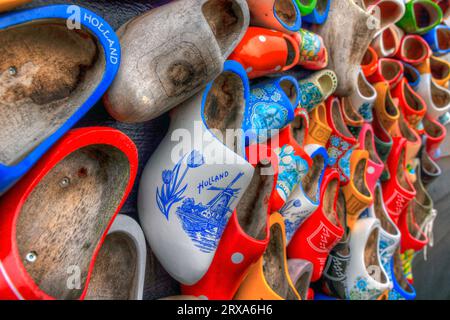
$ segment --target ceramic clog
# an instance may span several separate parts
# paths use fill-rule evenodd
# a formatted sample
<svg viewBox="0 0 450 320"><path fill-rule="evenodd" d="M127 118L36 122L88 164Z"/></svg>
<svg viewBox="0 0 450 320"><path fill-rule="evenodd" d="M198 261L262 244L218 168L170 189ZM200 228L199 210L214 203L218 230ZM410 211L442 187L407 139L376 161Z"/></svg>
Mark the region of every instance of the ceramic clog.
<svg viewBox="0 0 450 320"><path fill-rule="evenodd" d="M366 122L372 122L373 118L372 107L373 109L373 104L377 96L377 93L374 87L369 83L364 75L362 69L358 74L357 84L356 89L349 97L351 103L355 110L363 117Z"/></svg>
<svg viewBox="0 0 450 320"><path fill-rule="evenodd" d="M431 157L435 157L440 146L443 142L447 134L447 128L441 124L437 121L429 117L430 116L425 116L422 122L423 124L425 136L425 150Z"/></svg>
<svg viewBox="0 0 450 320"><path fill-rule="evenodd" d="M443 56L450 53L450 27L445 25L438 25L427 33L422 36L426 40L434 54L434 55L439 56Z"/></svg>
<svg viewBox="0 0 450 320"><path fill-rule="evenodd" d="M118 30L120 42L124 48L122 54L122 61L119 72L104 101L106 109L116 120L131 123L142 122L156 118L194 95L221 73L224 62L242 38L249 23L248 7L245 0L222 1L218 0L187 0L171 2L149 11L129 21Z"/></svg>
<svg viewBox="0 0 450 320"><path fill-rule="evenodd" d="M329 254L332 249L341 239L344 233L343 225L344 216L338 215L336 211L336 205L338 196L339 184L339 175L337 171L332 169L327 169L322 183L319 207L299 228L292 239L287 249L289 258L302 259L307 260L313 263L314 267L313 271L312 282L316 282L320 278L325 267L326 261Z"/></svg>
<svg viewBox="0 0 450 320"><path fill-rule="evenodd" d="M319 0L295 0L301 12L302 16L304 16L308 15L312 13L316 7Z"/></svg>
<svg viewBox="0 0 450 320"><path fill-rule="evenodd" d="M427 106L425 102L420 95L415 92L408 83L408 79L403 78L400 82L391 92L393 98L397 98L399 102L399 107L402 112L405 119L413 128L416 128L422 120L425 115L427 110Z"/></svg>
<svg viewBox="0 0 450 320"><path fill-rule="evenodd" d="M352 0L331 1L329 14L325 23L321 25L313 25L310 30L323 38L329 53L329 61L328 68L334 71L337 75L338 83L336 94L340 96L348 96L353 92L357 83L357 75L359 71L361 62L368 47L377 31L377 27L379 20L375 18L369 13L363 10ZM349 30L343 33L342 30ZM375 22L373 24L368 22Z"/></svg>
<svg viewBox="0 0 450 320"><path fill-rule="evenodd" d="M352 134L355 138L359 136L359 132L361 131L362 127L365 123L365 121L361 114L357 112L353 106L349 97L342 97L340 101L341 101L342 113L344 121L348 129Z"/></svg>
<svg viewBox="0 0 450 320"><path fill-rule="evenodd" d="M283 218L280 214L275 212L270 217L270 238L268 246L263 255L250 269L248 274L242 283L234 299L237 300L300 300L301 298L294 285L289 274L285 247L286 243Z"/></svg>
<svg viewBox="0 0 450 320"><path fill-rule="evenodd" d="M373 49L377 53L380 58L385 58L394 57L400 48L400 42L403 37L404 33L403 31L394 25L391 25L381 32L372 42Z"/></svg>
<svg viewBox="0 0 450 320"><path fill-rule="evenodd" d="M332 96L327 101L327 118L329 126L332 130L332 133L326 147L329 155L328 164L331 167L337 169L340 175L341 183L345 184L348 183L350 175L350 158L353 150L357 142L356 138L349 131L344 122L342 112L342 107L338 98Z"/></svg>
<svg viewBox="0 0 450 320"><path fill-rule="evenodd" d="M418 88L417 93L422 97L425 102L427 106L427 113L430 117L434 119L438 119L446 114L450 109L450 90L446 88L440 86L435 83L432 78L432 74L423 74L421 78L422 78Z"/></svg>
<svg viewBox="0 0 450 320"><path fill-rule="evenodd" d="M310 300L309 295L309 287L313 271L313 267L312 263L306 260L296 259L288 259L288 268L290 277L296 289L302 300Z"/></svg>
<svg viewBox="0 0 450 320"><path fill-rule="evenodd" d="M0 12L2 12L10 10L16 7L29 2L32 0L2 0L0 3Z"/></svg>
<svg viewBox="0 0 450 320"><path fill-rule="evenodd" d="M315 108L310 112L309 117L310 120L309 125L309 129L308 134L305 140L305 145L312 144L322 145L320 146L326 147L328 141L331 135L332 131L328 125L326 107L324 103L321 103Z"/></svg>
<svg viewBox="0 0 450 320"><path fill-rule="evenodd" d="M264 143L273 135L285 127L294 120L294 112L299 103L300 94L297 80L293 77L289 76L283 76L278 78L263 81L251 86L250 97L248 102L250 115L245 123L243 127L248 138L246 144L259 143Z"/></svg>
<svg viewBox="0 0 450 320"><path fill-rule="evenodd" d="M357 220L351 233L350 245L351 257L346 271L347 275L346 279L348 291L347 299L354 300L375 300L392 286L381 262L379 253L380 241L379 235L381 226L378 219L370 218Z"/></svg>
<svg viewBox="0 0 450 320"><path fill-rule="evenodd" d="M378 66L375 73L368 78L369 82L375 85L380 82L387 82L391 88L395 87L401 80L404 75L404 69L403 64L399 61L394 59L388 58L382 58L378 60Z"/></svg>
<svg viewBox="0 0 450 320"><path fill-rule="evenodd" d="M133 185L137 170L138 158L136 147L128 137L119 131L110 128L92 127L73 130L64 136L13 188L0 199L0 231L2 235L0 249L0 295L3 299L26 300L57 299L84 299L93 270L94 263L110 226L126 199Z"/></svg>
<svg viewBox="0 0 450 320"><path fill-rule="evenodd" d="M414 288L407 280L403 272L403 267L399 251L391 258L390 269L388 274L393 284L393 288L389 292L388 300L414 300L416 297L416 292Z"/></svg>
<svg viewBox="0 0 450 320"><path fill-rule="evenodd" d="M172 112L171 122L168 132L146 165L140 183L138 197L138 212L144 232L153 252L170 275L182 284L191 285L199 281L206 273L212 261L220 239L230 216L251 182L255 170L251 163L246 159L245 144L242 128L249 98L249 84L245 71L241 65L233 61L227 61L221 75L206 87L205 91L198 94ZM233 134L231 138L226 134L231 130Z"/></svg>
<svg viewBox="0 0 450 320"><path fill-rule="evenodd" d="M366 178L367 186L369 190L372 195L374 194L375 187L384 169L384 163L380 158L377 152L374 138L375 136L373 129L371 125L365 124L362 129L359 135L359 142L360 148L368 151L369 156L367 160L367 165Z"/></svg>
<svg viewBox="0 0 450 320"><path fill-rule="evenodd" d="M367 177L369 158L369 152L365 150L354 150L350 159L350 179L348 184L342 187L346 202L347 225L351 230L354 226L355 222L359 217L361 213L373 203L373 196L367 184Z"/></svg>
<svg viewBox="0 0 450 320"><path fill-rule="evenodd" d="M303 17L303 21L314 24L323 24L327 20L329 13L332 0L317 0L317 2L316 6L313 11L309 14Z"/></svg>
<svg viewBox="0 0 450 320"><path fill-rule="evenodd" d="M398 99L394 100L390 90L388 82L380 82L373 85L377 92L377 99L375 100L374 107L375 113L379 124L389 133L394 125L398 120L400 116L400 111L398 107ZM374 120L374 127L377 133L377 125Z"/></svg>
<svg viewBox="0 0 450 320"><path fill-rule="evenodd" d="M305 29L299 29L301 30L293 35L293 36L297 43L299 48L299 60L298 65L305 69L315 70L319 70L325 68L328 64L328 53L327 49L324 44L323 40L320 36L309 31Z"/></svg>
<svg viewBox="0 0 450 320"><path fill-rule="evenodd" d="M312 164L307 173L297 185L289 197L287 202L279 211L284 218L286 234L286 243L289 244L293 236L303 222L309 218L312 213L316 210L319 205L320 197L320 191L324 173L327 166L328 155L326 149L317 145L306 145L305 150L312 160Z"/></svg>
<svg viewBox="0 0 450 320"><path fill-rule="evenodd" d="M301 28L302 22L302 17L299 8L294 0L247 0L250 13L250 25L255 26L262 27L288 33L292 33L296 32Z"/></svg>
<svg viewBox="0 0 450 320"><path fill-rule="evenodd" d="M412 199L416 196L416 192L413 186L406 176L406 162L405 158L406 154L407 142L405 138L399 137L393 137L393 146L386 163L390 174L391 178L383 183L383 196L387 210L392 220L397 224L400 216L403 211L409 204Z"/></svg>
<svg viewBox="0 0 450 320"><path fill-rule="evenodd" d="M378 66L378 62L379 56L378 54L372 46L369 46L364 56L363 57L361 64L361 68L366 78L370 76L375 73Z"/></svg>
<svg viewBox="0 0 450 320"><path fill-rule="evenodd" d="M130 217L119 214L114 221L99 251L91 276L88 289L85 300L142 300L145 276L146 260L147 253L145 237L142 230L137 222Z"/></svg>
<svg viewBox="0 0 450 320"><path fill-rule="evenodd" d="M299 50L297 41L290 35L278 31L257 27L249 27L243 38L229 58L230 60L234 60L242 64L247 72L249 78L252 79L279 72L287 71L299 63Z"/></svg>
<svg viewBox="0 0 450 320"><path fill-rule="evenodd" d="M256 165L256 170L250 187L246 192L237 206L224 232L211 265L204 277L198 282L190 286L184 285L180 286L183 294L211 300L232 300L248 272L250 267L260 259L269 244L269 218L271 211L269 200L270 196L274 189L277 176L265 175L261 157ZM274 166L278 165L277 159L271 156L269 149L268 161ZM262 144L258 148L265 148Z"/></svg>
<svg viewBox="0 0 450 320"><path fill-rule="evenodd" d="M322 103L328 99L335 91L337 86L337 80L336 75L333 71L329 70L323 70L315 73L311 76L305 79L299 80L300 98L300 106L310 112L318 105Z"/></svg>
<svg viewBox="0 0 450 320"><path fill-rule="evenodd" d="M425 186L429 185L438 178L442 175L442 171L441 167L437 164L435 160L431 158L429 154L424 149L420 152L421 166L421 170L422 174L421 179L423 183Z"/></svg>
<svg viewBox="0 0 450 320"><path fill-rule="evenodd" d="M387 28L393 25L401 19L405 13L405 6L403 0L356 0L356 2L360 4L363 9L371 13L380 20L380 27L376 35L380 34Z"/></svg>
<svg viewBox="0 0 450 320"><path fill-rule="evenodd" d="M0 56L5 57L0 64L0 134L2 138L0 144L0 196L28 171L50 147L68 131L101 97L115 77L120 61L120 47L119 42L112 28L100 17L82 7L78 7L81 18L80 23L81 30L70 30L66 25L66 21L71 21L73 13L70 5L55 5L8 13L0 18Z"/></svg>
<svg viewBox="0 0 450 320"><path fill-rule="evenodd" d="M417 90L421 80L421 74L417 68L407 63L403 62L404 72L404 77L407 81L409 86L415 91Z"/></svg>
<svg viewBox="0 0 450 320"><path fill-rule="evenodd" d="M409 33L423 34L426 33L440 23L442 19L442 11L439 6L430 0L412 0L405 3L406 10L404 15L400 21L396 24L406 32Z"/></svg>

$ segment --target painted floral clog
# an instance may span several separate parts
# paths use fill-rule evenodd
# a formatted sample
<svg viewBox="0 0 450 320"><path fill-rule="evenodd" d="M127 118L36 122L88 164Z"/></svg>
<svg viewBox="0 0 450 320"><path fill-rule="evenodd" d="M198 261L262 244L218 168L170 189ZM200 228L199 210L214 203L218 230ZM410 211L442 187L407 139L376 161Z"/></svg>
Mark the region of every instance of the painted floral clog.
<svg viewBox="0 0 450 320"><path fill-rule="evenodd" d="M422 120L425 115L427 110L427 106L425 102L420 95L415 92L408 83L408 79L403 78L400 82L391 92L393 98L397 98L399 102L399 107L402 112L404 117L413 128L416 128Z"/></svg>
<svg viewBox="0 0 450 320"><path fill-rule="evenodd" d="M250 13L250 25L255 26L262 27L288 33L292 33L296 32L301 28L302 22L302 17L299 9L294 0L247 0Z"/></svg>
<svg viewBox="0 0 450 320"><path fill-rule="evenodd" d="M323 70L315 73L311 76L305 79L299 80L299 87L301 95L300 98L300 106L310 112L318 105L326 100L335 92L337 85L337 80L336 75L333 71L329 70Z"/></svg>
<svg viewBox="0 0 450 320"><path fill-rule="evenodd" d="M378 60L378 66L375 73L369 77L368 76L368 81L375 85L380 82L387 82L391 88L395 87L401 80L404 75L404 69L403 64L399 61L394 59L388 58L382 58Z"/></svg>
<svg viewBox="0 0 450 320"><path fill-rule="evenodd" d="M263 255L250 269L245 279L242 283L234 299L237 300L300 300L301 298L292 281L289 274L285 246L286 244L283 218L280 214L275 212L270 217L270 238L268 246Z"/></svg>
<svg viewBox="0 0 450 320"><path fill-rule="evenodd" d="M327 117L328 123L332 131L332 133L326 147L329 155L328 165L338 170L340 175L341 183L345 184L348 183L350 175L350 160L351 154L357 142L356 138L351 133L346 126L342 114L342 107L338 98L332 96L327 101Z"/></svg>
<svg viewBox="0 0 450 320"><path fill-rule="evenodd" d="M301 12L302 16L305 16L311 14L316 7L319 0L295 0Z"/></svg>
<svg viewBox="0 0 450 320"><path fill-rule="evenodd" d="M370 206L373 202L373 196L368 187L367 182L367 178L369 154L367 150L354 150L350 159L350 178L349 183L342 187L346 202L347 226L351 229L353 228L356 221L364 210Z"/></svg>
<svg viewBox="0 0 450 320"><path fill-rule="evenodd" d="M349 264L346 271L347 275L346 279L348 291L347 299L354 300L375 300L392 286L381 262L379 252L380 240L379 235L381 226L378 219L370 218L357 220L351 233L350 246L351 256Z"/></svg>
<svg viewBox="0 0 450 320"><path fill-rule="evenodd" d="M130 217L119 214L114 221L101 247L95 262L94 268L92 272L85 300L143 300L143 294L145 275L147 251L145 238L142 230L137 222Z"/></svg>
<svg viewBox="0 0 450 320"><path fill-rule="evenodd" d="M30 2L32 0L2 0L0 3L0 12L2 12L10 10L20 5Z"/></svg>
<svg viewBox="0 0 450 320"><path fill-rule="evenodd" d="M297 41L299 49L299 60L298 65L306 69L315 70L319 70L325 68L328 64L328 53L327 49L324 44L323 40L320 36L309 31L305 29L299 29L301 30L293 35L294 39Z"/></svg>
<svg viewBox="0 0 450 320"><path fill-rule="evenodd" d="M146 165L140 183L138 197L138 212L144 232L153 252L170 275L182 284L191 285L199 281L206 273L212 261L220 239L230 217L250 183L255 169L246 157L245 146L245 139L241 132L249 98L249 84L245 71L241 65L233 61L226 61L223 73L200 93L172 112L170 126L168 132ZM186 137L180 140L172 137L173 132L183 133ZM225 133L230 129L238 134L230 140ZM202 138L191 141L194 136Z"/></svg>
<svg viewBox="0 0 450 320"><path fill-rule="evenodd" d="M288 259L288 268L290 277L296 289L302 300L310 300L309 293L310 288L309 287L313 271L313 267L312 263L306 260L296 259Z"/></svg>
<svg viewBox="0 0 450 320"><path fill-rule="evenodd" d="M423 74L421 78L422 78L418 88L417 93L422 97L425 102L427 106L427 113L431 118L438 119L446 114L450 109L450 90L441 86L437 85L433 79L431 74Z"/></svg>
<svg viewBox="0 0 450 320"><path fill-rule="evenodd" d="M437 121L433 119L426 115L422 122L423 124L425 137L425 150L431 157L435 157L440 146L443 142L447 134L447 128L441 124Z"/></svg>
<svg viewBox="0 0 450 320"><path fill-rule="evenodd" d="M427 33L422 36L427 42L430 46L435 56L443 56L450 53L450 27L445 25L438 25Z"/></svg>
<svg viewBox="0 0 450 320"><path fill-rule="evenodd" d="M404 32L400 29L394 25L391 25L383 31L373 40L372 45L374 50L380 58L385 58L394 57L400 48L400 42L404 34Z"/></svg>
<svg viewBox="0 0 450 320"><path fill-rule="evenodd" d="M385 205L392 220L397 224L400 216L403 211L409 204L411 200L415 197L416 193L413 186L407 177L406 172L406 159L405 161L407 143L406 139L401 137L394 137L392 150L389 156L386 164L388 168L391 178L383 183L383 196L385 203Z"/></svg>
<svg viewBox="0 0 450 320"><path fill-rule="evenodd" d="M336 95L343 96L349 96L354 90L356 85L357 75L359 71L361 62L367 49L378 29L368 21L373 22L377 25L379 20L375 18L369 13L363 10L352 0L340 0L338 1L331 1L329 14L327 19L323 25L313 25L310 30L321 36L328 49L329 57L329 63L327 67L336 73L338 81L338 85L336 91ZM347 32L342 32L342 30L347 30Z"/></svg>
<svg viewBox="0 0 450 320"><path fill-rule="evenodd" d="M309 117L310 121L308 134L305 140L305 145L312 144L322 145L320 146L326 147L328 141L331 135L332 131L328 125L326 107L324 103L321 103L315 108L310 112Z"/></svg>
<svg viewBox="0 0 450 320"><path fill-rule="evenodd" d="M290 195L287 202L279 211L284 218L286 234L286 240L288 246L293 236L303 222L309 218L311 214L315 211L319 205L321 185L324 173L327 166L328 155L326 149L317 145L307 145L304 150L308 153L312 160L312 164L306 174L298 184Z"/></svg>
<svg viewBox="0 0 450 320"><path fill-rule="evenodd" d="M349 97L351 103L355 110L363 117L366 122L372 122L373 118L372 107L373 109L373 104L377 97L377 93L374 87L369 83L364 75L362 69L358 74L357 84L356 89Z"/></svg>
<svg viewBox="0 0 450 320"><path fill-rule="evenodd" d="M432 52L429 46L425 40L421 37L417 35L413 35L409 34L404 36L401 41L400 49L397 51L396 58L402 61L410 64L414 66L420 65L422 63L431 56Z"/></svg>
<svg viewBox="0 0 450 320"><path fill-rule="evenodd" d="M112 28L101 18L90 11L79 6L81 30L70 30L66 25L73 15L72 7L68 5L55 5L8 13L0 18L0 56L5 57L0 64L0 134L2 138L0 144L0 194L2 194L27 172L57 140L61 138L101 97L115 77L120 63L120 47L119 42Z"/></svg>
<svg viewBox="0 0 450 320"><path fill-rule="evenodd" d="M287 71L299 63L299 50L297 41L290 35L278 31L257 27L249 27L243 38L229 58L230 60L234 60L242 64L247 72L249 78L252 79L279 72Z"/></svg>
<svg viewBox="0 0 450 320"><path fill-rule="evenodd" d="M300 93L297 80L293 77L289 76L284 76L277 78L260 82L251 86L249 101L249 116L244 124L244 129L248 138L246 144L259 143L264 143L275 133L279 130L285 127L294 120L294 111L298 106L300 97Z"/></svg>
<svg viewBox="0 0 450 320"><path fill-rule="evenodd" d="M335 170L327 169L322 182L319 208L298 228L287 249L289 258L302 259L312 262L314 266L312 282L319 280L324 269L327 258L331 250L341 239L344 233L343 224L344 217L337 214L336 208L339 186L339 173Z"/></svg>
<svg viewBox="0 0 450 320"><path fill-rule="evenodd" d="M376 35L380 34L387 28L393 25L401 19L405 13L405 6L403 0L356 0L360 4L363 9L371 13L380 20L379 25L379 29Z"/></svg>
<svg viewBox="0 0 450 320"><path fill-rule="evenodd" d="M309 14L304 16L303 19L306 22L314 24L323 24L327 20L332 0L317 0L317 2L316 6L313 11Z"/></svg>
<svg viewBox="0 0 450 320"><path fill-rule="evenodd" d="M378 54L372 46L369 46L364 56L363 57L361 64L361 68L366 78L370 76L375 73L378 66L378 62L379 56Z"/></svg>
<svg viewBox="0 0 450 320"><path fill-rule="evenodd" d="M430 0L412 0L405 3L406 10L404 15L397 25L405 31L405 32L410 33L422 34L426 33L440 23L442 19L442 11L439 6Z"/></svg>
<svg viewBox="0 0 450 320"><path fill-rule="evenodd" d="M398 107L398 100L394 100L387 82L380 82L373 85L377 92L377 97L374 104L374 108L377 119L381 126L389 133L394 125L398 120L400 116L400 111ZM375 131L377 126L374 122Z"/></svg>
<svg viewBox="0 0 450 320"><path fill-rule="evenodd" d="M133 185L137 170L138 158L136 147L128 137L119 131L110 128L92 127L73 130L67 134L45 154L31 171L0 199L0 231L2 235L0 249L0 298L5 299L31 300L54 299L84 299L92 272L95 260L108 231L115 217L124 203Z"/></svg>
<svg viewBox="0 0 450 320"><path fill-rule="evenodd" d="M221 73L224 62L242 38L249 23L248 4L243 0L222 1L214 0L186 0L172 2L146 12L122 26L118 31L121 44L125 48L122 53L122 62L117 76L104 100L105 107L116 120L129 123L143 122L155 118L183 102L201 90Z"/></svg>

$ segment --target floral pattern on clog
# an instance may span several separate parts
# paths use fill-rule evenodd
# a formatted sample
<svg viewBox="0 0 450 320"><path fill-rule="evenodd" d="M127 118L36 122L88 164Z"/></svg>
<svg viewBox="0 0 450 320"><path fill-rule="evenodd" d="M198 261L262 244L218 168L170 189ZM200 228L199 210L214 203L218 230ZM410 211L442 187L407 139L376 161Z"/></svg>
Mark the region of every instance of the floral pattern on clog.
<svg viewBox="0 0 450 320"><path fill-rule="evenodd" d="M349 181L350 171L350 158L353 150L350 144L336 135L332 135L330 138L330 145L328 149L328 156L329 154L328 165L339 170L340 175L340 179L342 183L346 183Z"/></svg>
<svg viewBox="0 0 450 320"><path fill-rule="evenodd" d="M368 283L366 279L360 276L356 279L354 284L352 288L349 289L349 296L350 300L374 300L378 298L380 294L379 290L375 288L371 288Z"/></svg>
<svg viewBox="0 0 450 320"><path fill-rule="evenodd" d="M322 44L319 36L305 29L300 29L299 33L302 39L302 43L300 49L300 61L315 61L319 60L319 53L322 47Z"/></svg>
<svg viewBox="0 0 450 320"><path fill-rule="evenodd" d="M317 105L322 102L324 97L323 94L319 88L315 83L311 82L301 82L303 83L299 83L300 95L300 103L301 107L306 109L309 112Z"/></svg>

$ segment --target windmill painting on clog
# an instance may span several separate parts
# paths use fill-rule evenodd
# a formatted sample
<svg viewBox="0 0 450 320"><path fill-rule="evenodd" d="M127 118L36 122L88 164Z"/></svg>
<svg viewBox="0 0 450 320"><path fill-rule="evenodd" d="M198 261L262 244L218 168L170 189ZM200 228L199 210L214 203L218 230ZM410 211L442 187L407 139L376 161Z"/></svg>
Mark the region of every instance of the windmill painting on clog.
<svg viewBox="0 0 450 320"><path fill-rule="evenodd" d="M66 133L101 97L111 83L117 72L120 62L120 47L119 42L112 28L99 16L81 7L74 8L68 5L56 5L2 14L0 24L0 72L0 195L4 192L26 173L52 145ZM79 25L79 30L69 29L65 21L74 27Z"/></svg>
<svg viewBox="0 0 450 320"><path fill-rule="evenodd" d="M406 11L401 20L397 22L398 26L408 33L422 34L426 33L440 23L443 15L439 5L430 0L412 0L405 3L405 7Z"/></svg>
<svg viewBox="0 0 450 320"><path fill-rule="evenodd" d="M84 299L93 273L94 263L112 223L123 205L134 183L138 165L138 154L134 143L123 133L114 129L103 127L89 127L71 131L55 144L21 180L0 199L0 231L2 235L0 249L0 295L3 299L24 300L71 299ZM75 277L72 283L68 276L79 271L80 281L78 286Z"/></svg>
<svg viewBox="0 0 450 320"><path fill-rule="evenodd" d="M302 17L299 9L295 1L296 0L247 0L250 13L250 24L253 26L262 27L288 33L293 33L298 31L302 25Z"/></svg>
<svg viewBox="0 0 450 320"><path fill-rule="evenodd" d="M248 7L245 0L186 0L184 1L174 1L147 12L123 25L118 31L121 44L124 48L121 66L114 82L104 100L105 107L116 120L129 123L143 122L157 117L199 92L209 82L220 74L224 62L242 38L249 23Z"/></svg>
<svg viewBox="0 0 450 320"><path fill-rule="evenodd" d="M434 55L439 56L444 56L450 52L450 27L445 25L438 25L427 33L422 36L427 42L430 46L432 50Z"/></svg>
<svg viewBox="0 0 450 320"><path fill-rule="evenodd" d="M220 76L208 85L205 90L187 101L172 112L169 131L146 165L140 182L138 198L138 212L146 238L157 258L170 275L183 284L192 285L201 279L208 270L227 222L251 181L255 168L246 160L245 147L245 138L242 130L249 97L249 85L247 76L242 66L234 61L227 61Z"/></svg>
<svg viewBox="0 0 450 320"><path fill-rule="evenodd" d="M1 0L0 3L0 12L4 12L12 9L23 4L30 2L32 0Z"/></svg>
<svg viewBox="0 0 450 320"><path fill-rule="evenodd" d="M236 61L243 65L250 79L252 79L279 72L284 72L294 67L299 62L299 50L297 42L291 35L281 32L264 28L256 27L249 27L246 32L243 38L228 59Z"/></svg>

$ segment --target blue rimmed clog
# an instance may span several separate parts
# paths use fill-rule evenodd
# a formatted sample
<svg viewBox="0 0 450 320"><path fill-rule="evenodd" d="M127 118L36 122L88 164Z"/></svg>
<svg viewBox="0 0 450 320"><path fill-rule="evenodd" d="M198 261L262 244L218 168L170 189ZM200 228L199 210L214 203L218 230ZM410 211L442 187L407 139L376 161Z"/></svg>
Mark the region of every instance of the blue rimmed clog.
<svg viewBox="0 0 450 320"><path fill-rule="evenodd" d="M425 34L424 33L423 37L427 42L430 46L434 54L434 55L441 56L448 54L450 51L450 27L446 25L440 24L442 25L438 25Z"/></svg>
<svg viewBox="0 0 450 320"><path fill-rule="evenodd" d="M314 24L318 24L320 25L324 23L327 20L330 8L330 5L332 0L318 0L316 6L312 12L312 13L303 17L303 21Z"/></svg>
<svg viewBox="0 0 450 320"><path fill-rule="evenodd" d="M0 16L0 56L4 57L0 66L0 112L0 137L0 194L2 194L27 172L46 151L72 127L102 96L114 78L119 67L121 51L119 41L113 30L102 18L90 11L78 6L55 5L8 13Z"/></svg>

